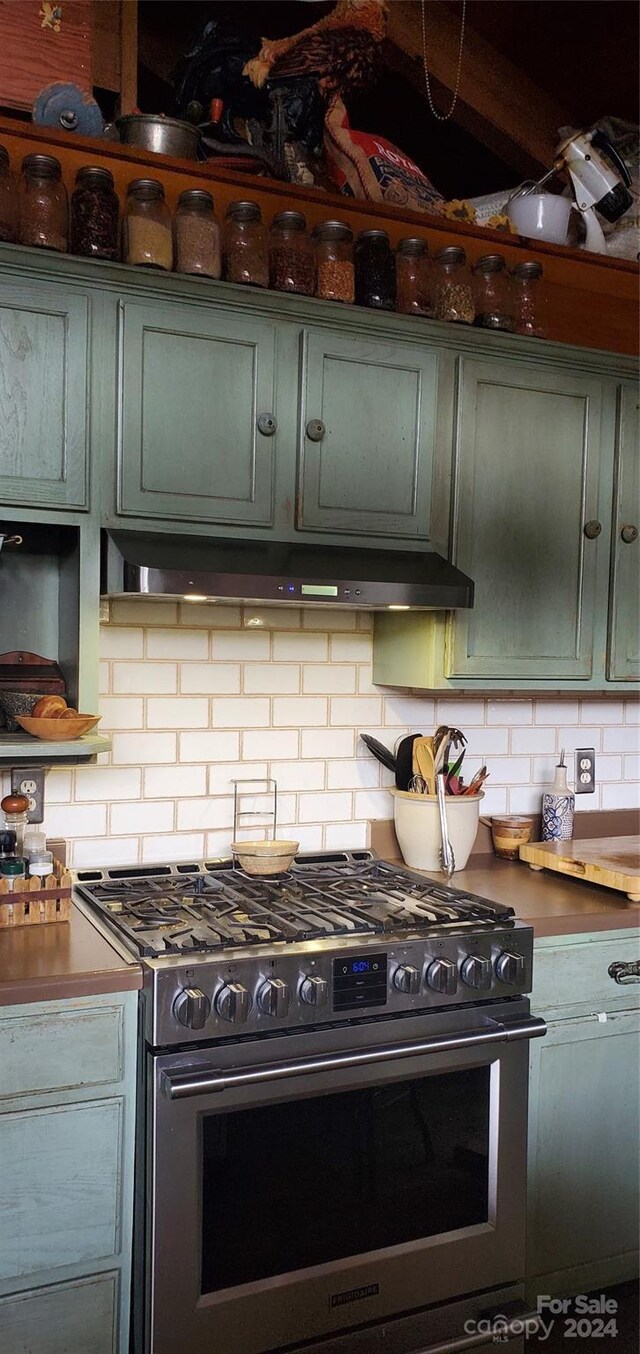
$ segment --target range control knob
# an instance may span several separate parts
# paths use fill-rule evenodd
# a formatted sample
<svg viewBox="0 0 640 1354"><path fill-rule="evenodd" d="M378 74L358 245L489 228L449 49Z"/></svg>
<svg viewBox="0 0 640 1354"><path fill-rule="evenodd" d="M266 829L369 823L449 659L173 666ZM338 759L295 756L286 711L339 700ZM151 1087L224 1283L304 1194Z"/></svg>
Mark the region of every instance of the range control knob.
<svg viewBox="0 0 640 1354"><path fill-rule="evenodd" d="M257 1003L259 1008L264 1014L275 1017L282 1018L287 1015L290 1003L290 989L287 983L278 978L273 978L262 983L257 994Z"/></svg>
<svg viewBox="0 0 640 1354"><path fill-rule="evenodd" d="M219 1016L230 1023L243 1023L247 1020L252 1004L250 994L242 984L237 982L230 982L222 987L217 993L214 1000L215 1009Z"/></svg>
<svg viewBox="0 0 640 1354"><path fill-rule="evenodd" d="M185 1027L196 1030L204 1027L211 1011L211 1002L201 989L190 987L181 990L175 999L173 1007L174 1014L179 1023Z"/></svg>
<svg viewBox="0 0 640 1354"><path fill-rule="evenodd" d="M429 987L436 992L451 995L456 992L458 984L457 966L452 961L444 958L437 958L430 963L426 971L426 980Z"/></svg>
<svg viewBox="0 0 640 1354"><path fill-rule="evenodd" d="M318 975L313 974L304 977L301 983L299 992L300 998L304 1004L318 1007L326 1004L328 993L328 984L326 980Z"/></svg>
<svg viewBox="0 0 640 1354"><path fill-rule="evenodd" d="M491 985L491 964L489 959L478 956L469 956L462 963L460 972L463 982L468 986L478 989L488 989Z"/></svg>
<svg viewBox="0 0 640 1354"><path fill-rule="evenodd" d="M395 970L393 976L393 986L399 991L406 994L414 994L418 992L420 988L420 973L416 968L410 965L399 965Z"/></svg>
<svg viewBox="0 0 640 1354"><path fill-rule="evenodd" d="M509 985L514 985L524 977L525 968L523 956L511 952L503 951L497 957L495 961L495 972L498 979L502 982Z"/></svg>

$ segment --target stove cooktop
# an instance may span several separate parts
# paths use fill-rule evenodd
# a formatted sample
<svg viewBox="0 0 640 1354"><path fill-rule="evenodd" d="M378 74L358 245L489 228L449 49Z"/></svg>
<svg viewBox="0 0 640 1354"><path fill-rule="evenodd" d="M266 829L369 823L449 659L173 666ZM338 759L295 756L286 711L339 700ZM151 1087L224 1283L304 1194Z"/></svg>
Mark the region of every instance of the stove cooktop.
<svg viewBox="0 0 640 1354"><path fill-rule="evenodd" d="M268 878L252 878L230 862L77 872L77 890L142 957L187 956L262 945L296 943L325 938L423 935L436 928L472 928L476 931L514 926L514 909L420 877L362 852L298 858L288 873Z"/></svg>

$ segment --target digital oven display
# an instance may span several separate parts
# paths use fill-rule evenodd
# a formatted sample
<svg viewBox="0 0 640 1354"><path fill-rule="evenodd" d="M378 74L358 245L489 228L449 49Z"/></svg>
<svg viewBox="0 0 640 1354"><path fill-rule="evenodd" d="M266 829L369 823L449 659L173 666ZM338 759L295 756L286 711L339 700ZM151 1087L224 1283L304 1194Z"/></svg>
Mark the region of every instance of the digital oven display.
<svg viewBox="0 0 640 1354"><path fill-rule="evenodd" d="M359 1007L384 1006L387 1000L387 955L383 953L369 955L334 959L333 964L333 1011L340 1012L357 1009Z"/></svg>

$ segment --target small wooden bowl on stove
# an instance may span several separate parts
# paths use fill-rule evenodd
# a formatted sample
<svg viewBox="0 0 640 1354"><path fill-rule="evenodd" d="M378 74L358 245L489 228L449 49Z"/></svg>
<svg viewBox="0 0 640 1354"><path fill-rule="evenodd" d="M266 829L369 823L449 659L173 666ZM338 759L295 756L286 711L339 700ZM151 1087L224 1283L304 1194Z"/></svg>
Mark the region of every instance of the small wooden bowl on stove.
<svg viewBox="0 0 640 1354"><path fill-rule="evenodd" d="M240 867L248 874L254 876L268 876L284 873L289 870L299 849L299 842L286 840L265 841L261 840L237 841L231 844L232 853Z"/></svg>

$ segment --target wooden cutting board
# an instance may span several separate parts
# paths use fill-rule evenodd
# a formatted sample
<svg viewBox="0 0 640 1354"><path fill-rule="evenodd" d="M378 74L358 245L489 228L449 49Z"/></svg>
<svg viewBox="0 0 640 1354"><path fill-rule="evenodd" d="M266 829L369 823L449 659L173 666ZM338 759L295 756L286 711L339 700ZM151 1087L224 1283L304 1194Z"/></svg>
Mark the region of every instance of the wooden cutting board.
<svg viewBox="0 0 640 1354"><path fill-rule="evenodd" d="M564 842L545 842L529 843L520 847L520 858L528 863L532 870L549 869L623 892L633 902L640 902L640 836L622 836Z"/></svg>

